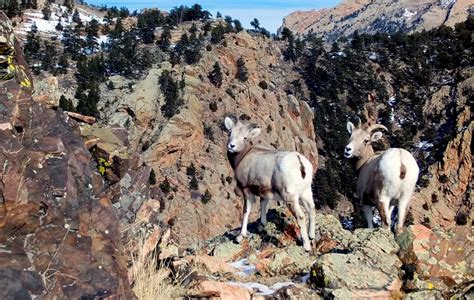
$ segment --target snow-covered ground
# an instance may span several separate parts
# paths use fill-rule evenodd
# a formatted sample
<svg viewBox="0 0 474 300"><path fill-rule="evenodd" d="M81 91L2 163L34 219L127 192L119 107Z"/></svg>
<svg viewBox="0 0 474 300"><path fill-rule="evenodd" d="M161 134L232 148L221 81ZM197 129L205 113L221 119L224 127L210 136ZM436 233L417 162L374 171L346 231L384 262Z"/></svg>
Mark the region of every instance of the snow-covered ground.
<svg viewBox="0 0 474 300"><path fill-rule="evenodd" d="M55 28L59 22L65 27L72 24L72 14L68 14L67 18L63 18L63 14L67 12L67 7L54 4L51 4L51 10L52 12L49 20L45 20L43 15L44 14L37 10L29 10L24 13L24 17L25 21L21 25L15 29L15 33L21 35L25 35L32 30L31 29L34 23L37 27L40 33L49 34L59 35L59 32ZM100 23L104 23L98 16L91 14L80 8L77 8L81 20L85 23L89 22L93 19L95 19Z"/></svg>

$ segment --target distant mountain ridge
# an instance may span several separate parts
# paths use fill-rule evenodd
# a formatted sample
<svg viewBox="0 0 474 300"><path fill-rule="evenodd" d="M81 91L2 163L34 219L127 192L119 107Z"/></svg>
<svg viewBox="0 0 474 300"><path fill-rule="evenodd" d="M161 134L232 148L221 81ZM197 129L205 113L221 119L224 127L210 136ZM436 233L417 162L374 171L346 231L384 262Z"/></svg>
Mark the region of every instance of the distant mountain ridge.
<svg viewBox="0 0 474 300"><path fill-rule="evenodd" d="M470 0L428 0L414 1L406 0L394 1L372 0L345 0L334 8L308 11L295 11L284 18L282 26L288 28L296 34L305 34L311 32L321 34L329 41L337 40L341 36L347 36L355 32L373 34L379 32L393 33L398 31L411 32L431 29L440 25L453 26L457 23L464 21L474 10L474 2Z"/></svg>

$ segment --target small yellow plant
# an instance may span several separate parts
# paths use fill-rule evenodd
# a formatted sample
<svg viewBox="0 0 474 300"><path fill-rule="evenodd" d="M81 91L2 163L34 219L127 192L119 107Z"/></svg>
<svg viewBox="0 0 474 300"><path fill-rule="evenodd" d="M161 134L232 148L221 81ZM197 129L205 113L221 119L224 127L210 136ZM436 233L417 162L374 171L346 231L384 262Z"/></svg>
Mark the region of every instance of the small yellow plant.
<svg viewBox="0 0 474 300"><path fill-rule="evenodd" d="M98 169L99 173L103 176L105 174L106 170L107 167L108 169L111 165L108 161L101 157L98 160L98 165L99 163Z"/></svg>

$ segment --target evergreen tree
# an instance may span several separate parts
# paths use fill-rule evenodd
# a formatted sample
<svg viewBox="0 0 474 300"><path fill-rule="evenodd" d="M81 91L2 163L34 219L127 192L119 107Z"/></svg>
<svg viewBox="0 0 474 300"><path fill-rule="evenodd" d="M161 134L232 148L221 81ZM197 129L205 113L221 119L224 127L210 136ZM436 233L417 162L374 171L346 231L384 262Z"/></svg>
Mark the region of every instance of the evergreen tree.
<svg viewBox="0 0 474 300"><path fill-rule="evenodd" d="M153 24L149 24L144 14L140 14L138 17L137 25L140 36L144 44L151 44L153 43L155 38L154 33L155 26Z"/></svg>
<svg viewBox="0 0 474 300"><path fill-rule="evenodd" d="M35 60L39 59L40 50L41 46L39 37L37 35L37 28L35 24L32 25L31 30L27 35L27 37L26 42L24 46L24 51L26 58L29 63L33 62Z"/></svg>
<svg viewBox="0 0 474 300"><path fill-rule="evenodd" d="M168 51L171 44L171 40L170 42L171 36L171 32L169 26L164 26L163 29L163 31L158 41L157 42L158 46L164 51Z"/></svg>
<svg viewBox="0 0 474 300"><path fill-rule="evenodd" d="M191 30L192 32L189 39L188 45L185 47L184 52L184 56L186 63L190 64L194 64L198 62L202 56L201 51L201 42L197 36L196 37L197 27L196 30Z"/></svg>
<svg viewBox="0 0 474 300"><path fill-rule="evenodd" d="M55 29L58 31L63 31L64 27L63 29L63 26L60 21L59 21L56 26Z"/></svg>
<svg viewBox="0 0 474 300"><path fill-rule="evenodd" d="M74 107L72 101L64 96L65 95L61 95L59 102L59 106L62 110L67 111L74 111Z"/></svg>
<svg viewBox="0 0 474 300"><path fill-rule="evenodd" d="M85 91L85 88L83 84L79 84L78 88L76 92L76 96L75 96L78 100L76 111L81 114L89 116L93 116L98 117L99 115L97 108L97 104L100 99L99 89L97 83L89 83L88 90L89 91Z"/></svg>
<svg viewBox="0 0 474 300"><path fill-rule="evenodd" d="M213 83L216 87L220 87L222 84L223 76L220 65L217 61L213 66L213 67L212 71L208 74L208 77L211 83Z"/></svg>
<svg viewBox="0 0 474 300"><path fill-rule="evenodd" d="M57 53L55 45L48 42L48 41L44 41L44 51L42 51L42 66L43 70L54 70L54 69L56 65L56 59Z"/></svg>
<svg viewBox="0 0 474 300"><path fill-rule="evenodd" d="M64 48L64 52L70 55L73 60L77 61L83 54L83 49L85 45L85 41L81 38L80 33L80 29L81 28L77 27L73 30L70 26L67 26L64 31L63 34L63 38L62 40Z"/></svg>
<svg viewBox="0 0 474 300"><path fill-rule="evenodd" d="M42 12L44 20L49 20L51 16L51 11L49 3L47 3L42 10Z"/></svg>
<svg viewBox="0 0 474 300"><path fill-rule="evenodd" d="M245 65L245 61L241 56L237 61L236 63L237 67L237 71L236 78L243 82L247 81L248 77L248 70L246 66Z"/></svg>
<svg viewBox="0 0 474 300"><path fill-rule="evenodd" d="M98 35L99 25L98 21L96 19L92 19L86 26L85 30L86 32L86 46L91 52L92 54L97 48L98 50L98 44L97 39Z"/></svg>
<svg viewBox="0 0 474 300"><path fill-rule="evenodd" d="M253 28L254 26L255 31L258 31L260 28L260 24L258 20L259 19L254 18L251 22L250 24Z"/></svg>
<svg viewBox="0 0 474 300"><path fill-rule="evenodd" d="M292 32L286 27L284 27L281 32L281 39L284 40L294 40L294 36Z"/></svg>
<svg viewBox="0 0 474 300"><path fill-rule="evenodd" d="M20 14L21 12L20 7L17 0L10 0L8 3L7 10L6 8L6 13L9 18L12 18Z"/></svg>
<svg viewBox="0 0 474 300"><path fill-rule="evenodd" d="M74 6L74 0L65 0L64 2L64 6L66 6L66 9L67 7L69 13L72 13Z"/></svg>
<svg viewBox="0 0 474 300"><path fill-rule="evenodd" d="M202 28L204 36L207 36L210 31L211 31L212 27L211 22L207 21L206 21L203 26Z"/></svg>
<svg viewBox="0 0 474 300"><path fill-rule="evenodd" d="M161 108L162 112L164 116L170 118L179 112L180 108L184 102L182 98L180 97L178 84L174 81L171 75L168 70L164 70L161 75L159 79L160 89L165 97L165 104Z"/></svg>
<svg viewBox="0 0 474 300"><path fill-rule="evenodd" d="M236 19L233 20L235 31L237 32L241 32L243 29L242 25L240 21Z"/></svg>
<svg viewBox="0 0 474 300"><path fill-rule="evenodd" d="M216 44L220 43L224 38L224 34L225 30L223 26L219 23L217 26L212 29L211 34L211 43Z"/></svg>
<svg viewBox="0 0 474 300"><path fill-rule="evenodd" d="M216 14L216 17L217 19L222 18L222 14L218 11Z"/></svg>
<svg viewBox="0 0 474 300"><path fill-rule="evenodd" d="M80 15L77 9L74 12L72 19L73 21L74 22L78 24L82 24L82 19L81 21Z"/></svg>
<svg viewBox="0 0 474 300"><path fill-rule="evenodd" d="M64 53L59 57L58 64L58 68L57 70L59 74L66 74L67 72L67 68L69 67L69 63L66 55Z"/></svg>
<svg viewBox="0 0 474 300"><path fill-rule="evenodd" d="M225 16L224 21L226 22L225 31L226 33L233 32L234 29L232 24L233 22L232 18L229 16Z"/></svg>

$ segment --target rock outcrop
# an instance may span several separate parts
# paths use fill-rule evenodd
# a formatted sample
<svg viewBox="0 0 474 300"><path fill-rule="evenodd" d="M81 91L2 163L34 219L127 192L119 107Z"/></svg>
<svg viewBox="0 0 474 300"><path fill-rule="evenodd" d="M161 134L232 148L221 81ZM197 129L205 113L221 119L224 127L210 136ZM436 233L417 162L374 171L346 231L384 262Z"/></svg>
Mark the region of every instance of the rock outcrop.
<svg viewBox="0 0 474 300"><path fill-rule="evenodd" d="M442 25L453 26L457 23L465 21L473 6L472 1L466 0L441 1L435 0L411 1L407 0L390 2L379 0L374 1L364 0L347 0L333 8L307 11L297 11L292 13L284 18L283 25L298 34L304 34L311 31L317 34L321 34L329 40L334 41L341 36L347 36L355 32L372 34L379 32L393 33L399 31L411 32L431 29Z"/></svg>
<svg viewBox="0 0 474 300"><path fill-rule="evenodd" d="M0 11L0 53L2 78L0 84L0 196L1 203L0 224L0 284L2 288L0 294L2 299L31 299L34 295L49 298L91 298L104 297L134 299L126 275L126 262L122 253L118 219L113 211L110 200L104 195L102 181L88 151L78 133L77 123L67 117L61 110L55 111L32 99L32 80L19 45L12 32L11 24L4 14Z"/></svg>

